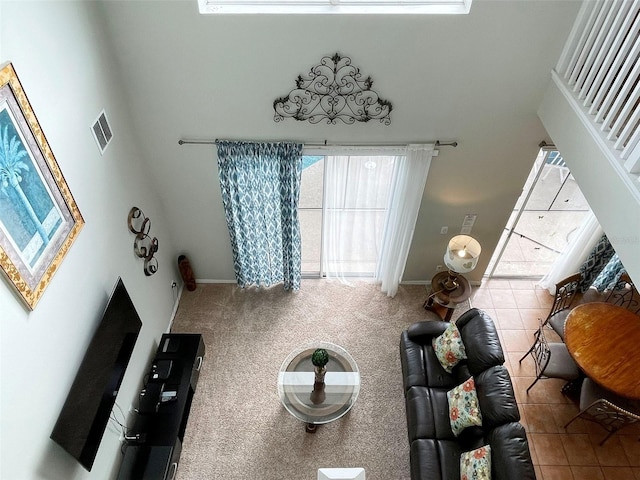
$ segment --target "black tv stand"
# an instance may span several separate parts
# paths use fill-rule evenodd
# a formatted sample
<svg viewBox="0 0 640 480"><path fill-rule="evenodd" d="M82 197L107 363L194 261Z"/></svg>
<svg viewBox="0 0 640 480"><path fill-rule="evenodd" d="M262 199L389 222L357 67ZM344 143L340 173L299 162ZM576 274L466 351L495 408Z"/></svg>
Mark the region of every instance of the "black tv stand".
<svg viewBox="0 0 640 480"><path fill-rule="evenodd" d="M204 343L200 334L163 334L158 349L150 367L146 384L140 393L138 411L134 425L127 435L127 442L123 460L118 476L118 480L172 480L176 475L185 431L192 401L196 388L205 351Z"/></svg>

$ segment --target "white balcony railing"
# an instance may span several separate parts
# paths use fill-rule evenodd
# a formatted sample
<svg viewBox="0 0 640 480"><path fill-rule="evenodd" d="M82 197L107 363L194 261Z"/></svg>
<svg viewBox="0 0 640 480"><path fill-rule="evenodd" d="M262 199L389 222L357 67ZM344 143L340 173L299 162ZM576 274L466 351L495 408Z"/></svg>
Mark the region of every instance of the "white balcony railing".
<svg viewBox="0 0 640 480"><path fill-rule="evenodd" d="M640 20L640 0L586 0L583 4L554 73L554 79L573 100L594 132L611 154L606 156L640 189L640 110Z"/></svg>

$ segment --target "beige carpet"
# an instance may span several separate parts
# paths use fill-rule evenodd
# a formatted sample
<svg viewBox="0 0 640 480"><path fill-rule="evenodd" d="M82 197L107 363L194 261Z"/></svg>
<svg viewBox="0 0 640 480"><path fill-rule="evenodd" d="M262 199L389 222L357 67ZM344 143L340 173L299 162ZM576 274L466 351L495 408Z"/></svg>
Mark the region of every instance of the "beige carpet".
<svg viewBox="0 0 640 480"><path fill-rule="evenodd" d="M319 467L365 467L367 480L409 480L409 454L398 344L400 332L412 323L427 317L422 305L426 297L425 286L402 285L393 300L381 293L378 286L363 282L348 286L325 280L303 280L301 291L285 292L280 285L269 289L241 289L231 284L199 284L194 292L184 291L173 326L172 332L202 333L207 349L185 436L177 479L182 480L315 480ZM349 413L337 421L320 426L315 434L306 433L303 424L286 411L279 401L276 384L281 363L291 351L314 340L324 340L340 345L349 351L359 366L362 384L358 399Z"/></svg>

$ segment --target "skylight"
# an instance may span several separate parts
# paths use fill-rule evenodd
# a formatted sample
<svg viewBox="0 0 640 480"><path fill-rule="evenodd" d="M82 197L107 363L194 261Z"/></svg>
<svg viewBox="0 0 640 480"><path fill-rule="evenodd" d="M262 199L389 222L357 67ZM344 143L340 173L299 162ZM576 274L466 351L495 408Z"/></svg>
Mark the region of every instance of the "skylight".
<svg viewBox="0 0 640 480"><path fill-rule="evenodd" d="M473 0L198 0L200 14L352 14L468 14Z"/></svg>

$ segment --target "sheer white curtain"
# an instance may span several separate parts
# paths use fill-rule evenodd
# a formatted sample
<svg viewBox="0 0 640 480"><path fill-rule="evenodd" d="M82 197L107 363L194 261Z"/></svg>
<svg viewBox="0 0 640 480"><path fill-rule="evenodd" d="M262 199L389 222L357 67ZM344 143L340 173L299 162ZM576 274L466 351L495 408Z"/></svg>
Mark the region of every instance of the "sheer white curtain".
<svg viewBox="0 0 640 480"><path fill-rule="evenodd" d="M537 284L549 291L553 296L555 293L555 285L561 280L579 271L580 267L604 233L593 212L589 212L575 238L565 249L560 257L556 260L551 269Z"/></svg>
<svg viewBox="0 0 640 480"><path fill-rule="evenodd" d="M325 156L325 166L324 211L322 245L322 269L326 278L336 278L348 284L348 277L373 275L378 257L388 201L389 184L392 177L396 157L389 155L349 155Z"/></svg>
<svg viewBox="0 0 640 480"><path fill-rule="evenodd" d="M408 145L406 156L398 157L395 166L381 249L376 271L375 279L381 284L381 290L391 297L395 296L405 268L425 185L434 151L434 145Z"/></svg>
<svg viewBox="0 0 640 480"><path fill-rule="evenodd" d="M392 297L396 294L404 270L431 161L434 154L434 144L399 147L341 147L329 150L319 149L308 153L325 155L324 202L324 213L322 235L322 272L328 278L336 278L348 284L348 277L373 275L384 293Z"/></svg>

